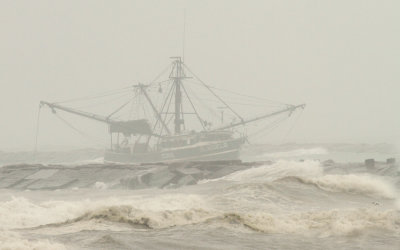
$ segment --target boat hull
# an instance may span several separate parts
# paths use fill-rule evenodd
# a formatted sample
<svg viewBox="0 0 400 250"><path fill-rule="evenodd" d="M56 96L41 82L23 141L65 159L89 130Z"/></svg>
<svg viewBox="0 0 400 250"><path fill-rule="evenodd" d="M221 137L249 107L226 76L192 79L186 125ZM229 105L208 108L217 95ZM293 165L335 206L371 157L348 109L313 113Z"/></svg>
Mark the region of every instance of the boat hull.
<svg viewBox="0 0 400 250"><path fill-rule="evenodd" d="M126 163L148 163L163 162L186 161L224 161L239 160L240 156L240 149L244 142L244 138L236 139L218 142L210 143L206 145L202 145L191 147L174 149L157 152L141 153L133 154L110 151L106 151L104 158L106 160L104 161Z"/></svg>

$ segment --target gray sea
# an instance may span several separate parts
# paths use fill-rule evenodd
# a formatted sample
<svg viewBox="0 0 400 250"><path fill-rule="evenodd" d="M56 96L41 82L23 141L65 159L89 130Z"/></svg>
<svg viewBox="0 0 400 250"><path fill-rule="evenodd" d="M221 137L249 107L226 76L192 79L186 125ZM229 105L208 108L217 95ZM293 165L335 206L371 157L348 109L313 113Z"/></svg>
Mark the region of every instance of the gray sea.
<svg viewBox="0 0 400 250"><path fill-rule="evenodd" d="M400 249L400 171L397 163L386 164L386 159L398 157L390 145L356 145L346 144L324 145L309 144L305 145L288 144L279 146L263 145L253 145L242 150L244 163L220 164L169 164L134 166L102 163L101 150L81 150L62 152L43 152L34 156L23 152L0 152L0 249ZM368 158L373 158L377 161L375 166L366 166L363 161Z"/></svg>

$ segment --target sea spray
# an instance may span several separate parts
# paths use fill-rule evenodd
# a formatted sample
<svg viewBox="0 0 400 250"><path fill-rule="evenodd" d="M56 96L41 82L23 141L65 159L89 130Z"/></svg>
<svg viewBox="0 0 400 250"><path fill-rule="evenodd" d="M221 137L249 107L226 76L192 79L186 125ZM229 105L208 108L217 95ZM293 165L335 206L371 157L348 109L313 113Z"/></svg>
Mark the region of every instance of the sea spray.
<svg viewBox="0 0 400 250"><path fill-rule="evenodd" d="M59 223L77 218L86 214L94 213L92 211L102 211L111 207L130 207L132 211L146 211L154 215L159 212L172 211L188 211L192 209L197 209L203 207L207 207L205 200L201 196L197 195L169 194L152 196L127 196L122 199L114 198L109 198L97 200L86 199L82 201L50 201L35 203L23 197L12 197L10 201L0 202L0 228L11 229L27 228L50 224ZM119 211L114 209L113 211Z"/></svg>
<svg viewBox="0 0 400 250"><path fill-rule="evenodd" d="M315 155L324 155L328 154L328 150L324 148L320 147L315 147L317 148L297 149L289 151L285 151L268 153L264 154L263 157L278 159L296 157L306 156Z"/></svg>
<svg viewBox="0 0 400 250"><path fill-rule="evenodd" d="M47 239L41 240L29 240L25 239L19 234L15 232L7 231L0 230L0 250L30 250L34 249L47 250L66 250L67 248L63 245L59 243L53 242Z"/></svg>
<svg viewBox="0 0 400 250"><path fill-rule="evenodd" d="M301 162L297 161L280 160L270 165L265 165L251 168L235 172L226 176L217 179L209 180L203 180L199 181L199 184L206 183L212 181L218 181L222 180L226 181L247 182L253 181L257 182L262 181L269 181L281 178L287 176L321 176L323 173L323 169L319 161L309 160Z"/></svg>
<svg viewBox="0 0 400 250"><path fill-rule="evenodd" d="M218 179L205 181L200 185L185 185L172 189L155 187L132 190L119 189L110 182L102 180L82 179L89 184L73 191L70 187L56 190L32 190L28 192L16 189L6 190L0 202L0 228L5 232L17 232L17 235L9 235L7 245L9 249L18 248L22 244L28 244L20 249L63 249L62 242L68 248L81 247L91 249L106 248L115 249L128 248L134 244L150 248L163 248L166 242L171 242L171 248L183 245L187 248L212 248L216 240L220 240L226 248L231 249L238 245L249 246L252 250L267 247L276 248L308 248L310 243L316 250L326 246L333 248L351 248L356 240L361 248L375 248L383 242L391 248L398 245L400 237L400 203L396 200L398 176L381 168L374 172L369 171L363 164L334 164L326 167L318 161L308 161L279 160L274 163L255 166L241 166L237 168L233 165L230 172L221 172ZM210 167L206 169L198 168L197 173L187 171L187 175L194 175L199 178L205 178L201 174L214 170ZM163 173L167 165L162 168L154 168L152 173ZM184 234L185 242L181 241ZM91 171L98 171L96 167ZM148 240L151 235L152 241Z"/></svg>
<svg viewBox="0 0 400 250"><path fill-rule="evenodd" d="M106 223L126 224L132 228L152 230L155 229L164 229L189 225L198 225L202 224L217 227L224 227L231 230L236 230L238 226L244 229L264 233L279 233L305 235L344 236L363 233L370 229L390 231L396 233L400 233L400 211L392 209L367 208L351 209L336 209L328 210L288 212L271 212L267 210L249 211L243 211L239 212L231 209L224 210L193 208L171 210L167 208L155 210L141 209L128 205L113 205L109 206L104 205L93 208L88 208L80 215L70 219L57 223L52 223L41 225L42 229L47 227L63 231L61 228L76 224L75 230L80 231L85 229L85 223L82 227L80 224L89 221L94 222L91 230L99 230L105 228L101 225Z"/></svg>
<svg viewBox="0 0 400 250"><path fill-rule="evenodd" d="M97 189L104 190L108 188L108 185L106 183L102 182L95 182L93 186L96 190Z"/></svg>
<svg viewBox="0 0 400 250"><path fill-rule="evenodd" d="M205 221L210 224L214 223L229 228L238 228L234 226L240 225L245 229L265 233L295 234L299 235L312 236L318 235L326 237L331 236L350 236L356 234L364 233L371 229L378 230L389 231L400 235L400 212L393 210L388 210L382 211L375 209L360 209L334 210L328 210L278 214L262 211L251 213L242 213L228 212L214 218Z"/></svg>
<svg viewBox="0 0 400 250"><path fill-rule="evenodd" d="M325 175L317 177L306 177L292 176L281 178L280 181L296 181L305 184L309 184L314 185L326 191L333 192L339 192L357 194L376 196L380 197L393 199L397 198L397 193L395 187L386 180L381 177L365 174L350 174L346 175Z"/></svg>

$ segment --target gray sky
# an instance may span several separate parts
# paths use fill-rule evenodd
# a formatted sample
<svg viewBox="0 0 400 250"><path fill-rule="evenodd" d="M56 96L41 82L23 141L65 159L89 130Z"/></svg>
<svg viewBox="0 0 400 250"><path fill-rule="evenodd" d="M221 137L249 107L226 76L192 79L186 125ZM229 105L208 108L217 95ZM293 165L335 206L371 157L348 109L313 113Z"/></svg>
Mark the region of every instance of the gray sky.
<svg viewBox="0 0 400 250"><path fill-rule="evenodd" d="M149 81L169 63L169 57L182 54L182 38L183 12L186 8L186 62L205 82L226 89L295 104L305 102L308 106L286 141L299 142L364 142L371 143L399 141L400 133L399 99L400 61L400 1L394 1L212 1L4 1L0 1L0 85L0 113L2 117L0 136L0 149L31 149L34 139L38 104L40 100L56 101L100 92L135 83ZM63 125L46 110L41 119L39 145L85 145L84 140ZM95 134L103 134L107 130L101 125L82 122L82 129L93 129ZM278 138L266 138L265 142L283 142Z"/></svg>

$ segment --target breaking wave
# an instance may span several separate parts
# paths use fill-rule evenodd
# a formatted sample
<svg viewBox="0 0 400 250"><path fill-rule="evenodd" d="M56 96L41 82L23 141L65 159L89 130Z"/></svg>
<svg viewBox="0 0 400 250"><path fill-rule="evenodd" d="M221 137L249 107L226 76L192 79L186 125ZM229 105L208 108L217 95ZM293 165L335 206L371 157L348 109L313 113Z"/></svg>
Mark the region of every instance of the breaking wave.
<svg viewBox="0 0 400 250"><path fill-rule="evenodd" d="M298 211L274 212L264 209L250 212L250 210L232 211L232 208L216 209L206 203L199 197L190 197L185 199L185 196L175 195L166 195L151 199L138 197L125 200L109 200L76 202L48 202L36 205L23 198L15 198L7 204L1 204L1 213L0 221L2 225L9 225L13 221L14 227L62 228L66 226L75 225L73 230L81 231L86 229L85 223L90 221L92 229L105 227L101 225L112 223L116 227L125 225L133 228L149 230L194 225L198 226L225 227L232 230L250 230L265 233L283 233L326 236L339 235L347 236L362 233L367 230L385 230L393 232L400 232L400 211L395 209L387 209L371 208ZM26 242L22 239L20 244L44 244L39 249L46 249L47 245L54 246L47 249L63 249L61 245L54 244L50 242ZM13 236L1 236L8 237L10 244L14 244ZM26 213L18 213L23 209ZM9 210L4 209L7 206Z"/></svg>
<svg viewBox="0 0 400 250"><path fill-rule="evenodd" d="M200 184L215 181L225 180L226 181L239 181L243 182L254 181L265 181L278 179L287 176L321 176L323 173L323 169L319 161L308 160L303 162L295 161L280 160L270 165L264 165L259 167L255 167L235 172L226 176L217 179L209 180L203 180L198 183Z"/></svg>
<svg viewBox="0 0 400 250"><path fill-rule="evenodd" d="M400 211L392 210L381 211L373 209L361 209L339 210L317 211L282 214L274 214L266 212L243 213L215 211L200 209L153 211L143 211L130 206L111 206L89 211L78 217L59 224L47 225L50 226L62 226L68 224L86 221L94 221L98 223L108 222L128 224L134 228L151 229L161 229L180 226L191 225L204 225L220 227L222 226L231 229L245 229L265 233L286 233L306 235L320 235L324 236L341 235L347 236L361 233L369 229L386 230L395 232L400 229Z"/></svg>
<svg viewBox="0 0 400 250"><path fill-rule="evenodd" d="M322 236L342 235L347 236L358 234L370 229L386 230L395 232L399 232L400 226L400 216L399 211L393 210L380 211L372 209L354 209L350 210L335 210L295 213L278 215L262 212L250 214L227 213L208 221L224 223L228 225L233 224L240 225L252 230L267 233L288 233L308 235L309 234L316 234Z"/></svg>
<svg viewBox="0 0 400 250"><path fill-rule="evenodd" d="M213 216L212 212L201 209L174 210L154 211L147 211L138 209L127 205L117 206L103 207L87 212L80 216L71 220L57 224L60 225L69 224L84 221L89 221L93 220L97 222L106 222L125 223L139 228L152 229L158 229L191 224L197 224Z"/></svg>
<svg viewBox="0 0 400 250"><path fill-rule="evenodd" d="M157 215L168 217L168 213L163 214L167 209L173 211L188 211L202 207L206 207L201 196L180 194L174 195L161 195L148 197L146 196L130 196L123 199L117 199L113 198L93 201L88 199L83 201L49 201L36 204L23 197L12 197L10 201L0 202L0 229L6 230L11 229L29 228L71 221L87 220L101 218L116 222L118 221L117 217L107 217L106 214L110 215L114 213L124 216L133 214L138 215L138 211L148 211L151 215L149 218L157 217ZM150 227L165 227L154 224L149 224ZM188 217L189 213L184 216Z"/></svg>
<svg viewBox="0 0 400 250"><path fill-rule="evenodd" d="M204 197L196 195L169 194L147 197L143 196L127 197L123 199L108 199L96 201L54 201L35 204L24 198L13 198L11 201L0 203L0 224L8 226L3 231L19 228L41 229L62 232L64 227L74 231L82 231L87 229L87 223L90 223L91 230L104 229L104 225L113 225L113 228L124 227L130 227L134 229L148 230L187 226L222 227L232 230L249 230L264 233L280 233L304 235L317 235L323 237L339 235L348 236L360 234L369 230L383 230L398 233L400 232L400 211L395 209L371 208L358 208L300 211L287 211L264 209L251 210L228 207L218 208L207 202ZM48 241L44 242L34 241L25 242L22 238L18 244L37 244L37 249L63 249L63 246ZM316 179L323 188L335 190L336 185L329 185L333 180L338 181L340 177L328 177L325 179ZM17 244L19 237L10 235L1 237L7 237L7 245ZM370 187L371 192L385 195L385 189L378 191ZM344 181L344 186L349 185L355 178ZM304 181L304 178L297 177L296 181ZM349 186L346 190L359 190ZM215 195L214 201L221 196ZM315 186L317 182L310 184Z"/></svg>
<svg viewBox="0 0 400 250"><path fill-rule="evenodd" d="M349 175L327 175L316 177L305 177L293 176L283 177L277 181L296 181L305 184L313 185L323 190L331 192L339 192L357 194L365 195L378 196L384 198L395 199L397 196L396 188L385 180L377 176L365 175L347 174Z"/></svg>

